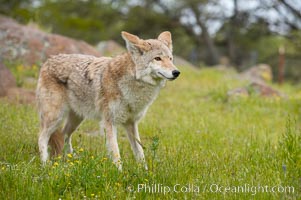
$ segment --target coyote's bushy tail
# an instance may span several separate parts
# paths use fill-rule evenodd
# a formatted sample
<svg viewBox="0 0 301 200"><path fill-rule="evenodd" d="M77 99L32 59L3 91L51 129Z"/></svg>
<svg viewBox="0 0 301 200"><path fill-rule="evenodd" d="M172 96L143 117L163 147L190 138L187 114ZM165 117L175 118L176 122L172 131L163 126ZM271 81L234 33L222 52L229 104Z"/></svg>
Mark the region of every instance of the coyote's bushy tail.
<svg viewBox="0 0 301 200"><path fill-rule="evenodd" d="M57 130L56 132L52 134L49 140L48 144L50 145L51 149L51 155L52 157L60 155L62 153L64 145L64 136L60 130Z"/></svg>

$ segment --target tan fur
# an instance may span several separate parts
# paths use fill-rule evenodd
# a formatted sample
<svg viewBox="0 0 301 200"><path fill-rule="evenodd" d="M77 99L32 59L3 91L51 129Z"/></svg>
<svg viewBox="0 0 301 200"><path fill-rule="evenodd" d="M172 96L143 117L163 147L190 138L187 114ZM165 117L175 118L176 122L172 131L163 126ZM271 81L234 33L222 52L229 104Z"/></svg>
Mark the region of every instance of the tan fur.
<svg viewBox="0 0 301 200"><path fill-rule="evenodd" d="M57 156L62 154L62 152L64 145L64 135L58 130L52 134L49 140L49 141L48 145L49 144L51 148L51 157Z"/></svg>
<svg viewBox="0 0 301 200"><path fill-rule="evenodd" d="M159 35L158 40L162 41L164 43L172 50L172 46L171 33L167 31L163 32Z"/></svg>
<svg viewBox="0 0 301 200"><path fill-rule="evenodd" d="M112 158L114 163L121 169L120 155L117 140L117 125L122 125L127 131L129 140L137 160L144 163L146 168L143 150L140 144L140 138L138 130L138 126L139 120L143 117L151 103L152 103L167 80L174 80L180 73L172 62L172 53L171 34L168 32L164 32L159 35L158 39L143 40L136 36L126 32L122 32L122 36L126 42L128 52L114 58L72 54L62 54L51 57L46 61L41 69L37 89L37 98L38 108L40 113L41 125L39 140L39 147L42 161L45 162L48 158L47 145L51 145L53 155L58 155L62 151L64 143L63 135L64 137L68 152L72 152L71 136L74 131L83 120L89 118L100 120L106 131L106 135L108 152ZM61 124L66 117L66 121L61 133L59 133Z"/></svg>

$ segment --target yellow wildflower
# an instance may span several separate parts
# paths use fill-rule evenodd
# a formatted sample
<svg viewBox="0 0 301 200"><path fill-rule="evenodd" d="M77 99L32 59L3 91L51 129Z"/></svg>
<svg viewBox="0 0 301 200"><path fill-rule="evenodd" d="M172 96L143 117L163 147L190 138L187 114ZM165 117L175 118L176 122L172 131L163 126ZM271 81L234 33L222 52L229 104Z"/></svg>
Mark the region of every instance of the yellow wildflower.
<svg viewBox="0 0 301 200"><path fill-rule="evenodd" d="M32 68L33 70L37 70L39 68L35 65L33 65Z"/></svg>
<svg viewBox="0 0 301 200"><path fill-rule="evenodd" d="M22 72L24 68L24 66L22 65L18 65L17 67L17 71L20 72Z"/></svg>

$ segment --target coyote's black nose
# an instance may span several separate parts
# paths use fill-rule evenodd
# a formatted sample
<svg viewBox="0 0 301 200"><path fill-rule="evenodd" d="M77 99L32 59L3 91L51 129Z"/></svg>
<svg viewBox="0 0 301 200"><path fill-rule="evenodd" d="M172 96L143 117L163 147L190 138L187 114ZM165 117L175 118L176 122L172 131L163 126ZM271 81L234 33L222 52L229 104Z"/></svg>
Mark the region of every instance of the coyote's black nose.
<svg viewBox="0 0 301 200"><path fill-rule="evenodd" d="M175 78L179 76L180 75L180 71L176 70L174 70L173 69L172 74Z"/></svg>

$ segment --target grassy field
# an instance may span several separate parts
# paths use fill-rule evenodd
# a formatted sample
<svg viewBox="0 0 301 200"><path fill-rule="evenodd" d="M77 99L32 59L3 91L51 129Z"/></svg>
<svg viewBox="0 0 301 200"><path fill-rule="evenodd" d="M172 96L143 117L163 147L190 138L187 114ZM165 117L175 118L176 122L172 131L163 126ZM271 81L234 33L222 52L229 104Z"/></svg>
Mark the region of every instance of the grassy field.
<svg viewBox="0 0 301 200"><path fill-rule="evenodd" d="M289 95L288 99L252 97L227 100L227 90L246 84L235 78L234 72L206 69L199 71L183 68L181 76L178 80L168 83L152 106L140 125L140 133L150 171L146 171L136 163L123 129L119 131L119 144L123 161L123 172L118 172L106 155L104 139L101 135L90 134L98 130L98 122L86 121L76 132L73 138L74 154L70 154L54 159L43 168L40 163L37 144L38 127L38 120L35 106L13 104L0 100L0 199L188 199L301 199L301 193L301 96L300 89L286 85L279 89Z"/></svg>

